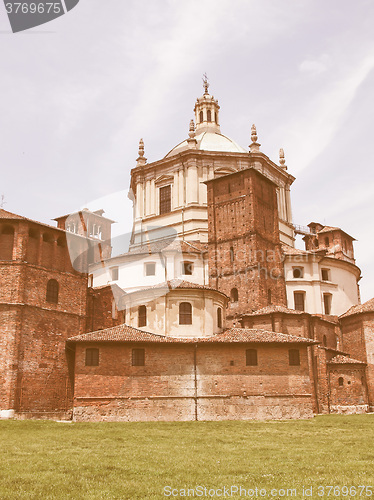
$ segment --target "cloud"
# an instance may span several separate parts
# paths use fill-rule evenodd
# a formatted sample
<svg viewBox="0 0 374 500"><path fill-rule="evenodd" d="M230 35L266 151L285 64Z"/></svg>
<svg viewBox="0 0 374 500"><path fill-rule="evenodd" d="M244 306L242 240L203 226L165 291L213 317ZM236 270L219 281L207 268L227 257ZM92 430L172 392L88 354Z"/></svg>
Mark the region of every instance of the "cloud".
<svg viewBox="0 0 374 500"><path fill-rule="evenodd" d="M288 124L288 132L287 143L294 145L289 155L289 164L295 165L294 172L299 172L307 167L317 156L321 154L331 141L335 133L343 121L345 114L354 98L358 89L368 76L374 67L374 56L370 53L354 67L350 66L346 68L344 77L331 83L326 91L318 93L304 111L298 115L293 125Z"/></svg>
<svg viewBox="0 0 374 500"><path fill-rule="evenodd" d="M315 76L325 72L328 68L329 60L329 56L326 54L322 54L319 58L315 59L308 59L302 62L299 67L299 72Z"/></svg>

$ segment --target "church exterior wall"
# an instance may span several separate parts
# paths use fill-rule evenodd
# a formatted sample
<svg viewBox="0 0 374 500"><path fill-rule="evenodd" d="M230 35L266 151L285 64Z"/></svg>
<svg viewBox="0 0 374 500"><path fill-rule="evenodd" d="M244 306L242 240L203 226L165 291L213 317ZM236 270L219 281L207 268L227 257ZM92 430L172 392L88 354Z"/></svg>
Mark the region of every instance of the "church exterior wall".
<svg viewBox="0 0 374 500"><path fill-rule="evenodd" d="M359 303L358 282L360 275L360 270L352 263L328 257L322 258L315 255L299 253L301 254L290 255L286 255L284 265L287 293L287 303L289 308L294 308L294 292L305 292L305 311L314 314L326 314L324 304L324 294L331 294L331 310L329 314L339 316L348 310L351 306ZM299 278L294 278L293 273L295 268L303 270L303 276ZM322 269L326 269L328 273L329 279L324 281L322 278Z"/></svg>
<svg viewBox="0 0 374 500"><path fill-rule="evenodd" d="M100 420L104 421L167 420L209 420L295 418L307 418L313 416L310 379L308 372L307 350L304 345L300 350L301 365L290 367L288 363L288 350L292 345L283 346L273 345L197 345L158 345L115 343L76 344L74 418L78 421ZM98 367L87 367L84 363L86 347L99 347L100 361ZM131 351L133 347L145 347L145 366L131 366ZM245 366L245 352L248 347L258 347L258 366Z"/></svg>
<svg viewBox="0 0 374 500"><path fill-rule="evenodd" d="M53 228L20 218L4 221L14 228L13 251L7 260L0 260L0 325L1 330L0 353L0 390L1 396L0 417L28 415L49 415L71 411L72 403L72 381L69 376L70 359L65 349L65 340L71 336L72 331L84 332L85 326L87 287L87 275L78 273L71 265L64 232ZM50 279L58 283L58 297L56 301L47 299L47 290ZM80 238L76 236L78 245L82 244Z"/></svg>

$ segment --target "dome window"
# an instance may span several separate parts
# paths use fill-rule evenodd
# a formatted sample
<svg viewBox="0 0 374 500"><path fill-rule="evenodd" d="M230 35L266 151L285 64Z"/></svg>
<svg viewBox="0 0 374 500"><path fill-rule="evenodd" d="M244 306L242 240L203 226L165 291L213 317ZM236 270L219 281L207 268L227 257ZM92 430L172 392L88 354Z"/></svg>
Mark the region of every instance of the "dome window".
<svg viewBox="0 0 374 500"><path fill-rule="evenodd" d="M211 112L211 110L208 110L207 113L207 121L210 122L212 121Z"/></svg>
<svg viewBox="0 0 374 500"><path fill-rule="evenodd" d="M203 111L200 111L199 115L200 123L204 122L203 121Z"/></svg>
<svg viewBox="0 0 374 500"><path fill-rule="evenodd" d="M304 268L302 267L295 267L297 268L293 268L293 278L298 279L303 278L304 272Z"/></svg>

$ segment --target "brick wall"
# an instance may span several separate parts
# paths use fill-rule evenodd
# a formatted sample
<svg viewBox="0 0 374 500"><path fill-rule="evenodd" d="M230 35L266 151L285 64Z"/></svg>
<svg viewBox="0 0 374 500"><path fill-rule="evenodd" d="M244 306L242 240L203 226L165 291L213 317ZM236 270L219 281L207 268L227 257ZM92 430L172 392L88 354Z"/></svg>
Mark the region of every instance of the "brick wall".
<svg viewBox="0 0 374 500"><path fill-rule="evenodd" d="M330 391L330 413L355 413L368 411L368 395L365 374L365 366L349 365L330 365L329 369Z"/></svg>
<svg viewBox="0 0 374 500"><path fill-rule="evenodd" d="M183 344L165 345L118 343L99 343L85 344L77 343L76 348L74 418L79 420L196 420L249 419L308 417L312 416L311 388L308 370L307 350L305 346L300 348L301 366L289 366L288 350L292 345L198 345L195 352L195 346ZM100 357L99 366L85 366L85 351L87 347L99 347ZM145 347L145 366L131 366L131 352L133 347ZM246 366L246 351L247 347L256 347L258 351L258 366Z"/></svg>
<svg viewBox="0 0 374 500"><path fill-rule="evenodd" d="M79 273L72 268L64 232L22 219L11 221L14 233L11 259L0 260L0 324L1 331L0 354L0 364L1 410L15 410L19 414L45 412L59 412L71 409L72 403L72 381L69 372L69 357L65 350L65 340L77 332L85 332L87 275ZM58 297L56 303L47 298L47 285L50 280L55 280L58 284ZM0 243L4 235L0 233Z"/></svg>
<svg viewBox="0 0 374 500"><path fill-rule="evenodd" d="M279 239L278 215L275 185L256 170L248 169L208 182L208 226L209 232L208 249L210 285L230 296L233 288L238 290L238 301L232 301L228 313L228 319L266 306L270 303L286 305L286 293Z"/></svg>

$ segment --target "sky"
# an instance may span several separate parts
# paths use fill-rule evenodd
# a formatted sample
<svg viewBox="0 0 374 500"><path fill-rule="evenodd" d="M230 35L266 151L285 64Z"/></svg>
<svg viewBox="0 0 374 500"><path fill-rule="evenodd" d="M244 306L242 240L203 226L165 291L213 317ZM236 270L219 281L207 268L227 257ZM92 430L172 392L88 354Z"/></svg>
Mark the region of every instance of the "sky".
<svg viewBox="0 0 374 500"><path fill-rule="evenodd" d="M131 231L131 204L127 197L131 169L136 165L139 139L144 138L147 162L159 160L178 143L187 138L196 98L202 94L202 75L206 72L210 82L210 91L219 101L221 131L246 149L250 143L251 125L256 124L261 151L278 163L279 148L284 148L288 170L296 178L291 191L294 224L305 225L312 221L340 227L357 239L355 246L357 263L362 270L361 293L363 302L374 296L373 236L374 152L372 135L374 128L374 5L372 1L321 0L151 0L81 0L73 10L50 23L16 34L11 32L4 5L0 5L0 202L4 209L44 222L84 207L106 209L106 215L118 221L114 234Z"/></svg>

